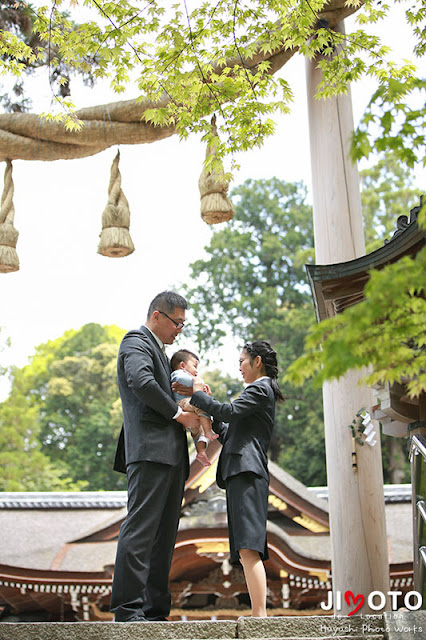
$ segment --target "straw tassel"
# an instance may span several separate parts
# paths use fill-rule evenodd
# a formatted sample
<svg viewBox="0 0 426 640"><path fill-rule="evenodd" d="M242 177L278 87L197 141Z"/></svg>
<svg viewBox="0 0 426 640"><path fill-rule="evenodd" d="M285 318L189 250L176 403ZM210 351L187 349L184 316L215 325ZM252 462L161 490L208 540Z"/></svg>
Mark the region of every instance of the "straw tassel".
<svg viewBox="0 0 426 640"><path fill-rule="evenodd" d="M227 195L229 183L224 179L224 171L221 163L220 168L215 169L211 172L204 167L199 179L199 187L201 199L201 216L204 221L209 224L216 224L230 220L234 214L234 209L232 204ZM215 145L207 146L206 159L211 155L216 153ZM214 115L211 122L213 135L217 137L216 119Z"/></svg>
<svg viewBox="0 0 426 640"><path fill-rule="evenodd" d="M6 160L6 168L4 176L4 188L1 201L0 220L0 272L5 273L19 270L19 260L16 249L16 246L19 234L13 225L15 212L13 203L14 187L12 176L12 161Z"/></svg>
<svg viewBox="0 0 426 640"><path fill-rule="evenodd" d="M108 201L102 216L102 229L98 249L98 253L108 257L124 257L134 252L134 246L129 232L130 220L130 212L128 202L121 188L121 175L119 169L120 152L118 151L111 167L111 173L108 191Z"/></svg>

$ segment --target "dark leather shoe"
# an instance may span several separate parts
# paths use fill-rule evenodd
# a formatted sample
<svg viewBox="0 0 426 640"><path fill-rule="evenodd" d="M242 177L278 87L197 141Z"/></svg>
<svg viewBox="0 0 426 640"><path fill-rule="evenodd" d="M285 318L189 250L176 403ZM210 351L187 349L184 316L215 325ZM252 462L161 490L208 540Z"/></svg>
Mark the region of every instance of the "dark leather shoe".
<svg viewBox="0 0 426 640"><path fill-rule="evenodd" d="M148 620L145 616L141 615L135 615L130 618L124 621L127 622L148 622Z"/></svg>
<svg viewBox="0 0 426 640"><path fill-rule="evenodd" d="M165 617L161 616L156 616L158 617L147 618L147 621L153 622L160 621L167 621L169 620Z"/></svg>

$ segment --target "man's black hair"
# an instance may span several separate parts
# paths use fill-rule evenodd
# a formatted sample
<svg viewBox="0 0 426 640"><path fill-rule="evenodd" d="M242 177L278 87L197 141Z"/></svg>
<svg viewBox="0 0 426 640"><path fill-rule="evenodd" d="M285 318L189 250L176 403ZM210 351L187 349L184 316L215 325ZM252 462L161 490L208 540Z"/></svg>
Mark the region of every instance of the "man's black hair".
<svg viewBox="0 0 426 640"><path fill-rule="evenodd" d="M173 313L175 308L180 308L185 310L189 307L186 299L177 293L172 291L163 291L155 296L150 305L148 311L147 317L150 318L152 314L155 310L159 310L170 314Z"/></svg>

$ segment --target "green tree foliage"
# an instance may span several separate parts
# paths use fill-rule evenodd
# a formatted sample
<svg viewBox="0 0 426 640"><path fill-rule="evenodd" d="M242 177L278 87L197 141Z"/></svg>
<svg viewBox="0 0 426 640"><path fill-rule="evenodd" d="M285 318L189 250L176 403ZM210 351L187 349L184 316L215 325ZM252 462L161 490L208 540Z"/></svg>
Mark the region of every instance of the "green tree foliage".
<svg viewBox="0 0 426 640"><path fill-rule="evenodd" d="M11 343L10 338L4 335L4 330L1 326L0 329L0 354L6 350L9 347ZM7 371L7 369L0 364L0 375L5 375Z"/></svg>
<svg viewBox="0 0 426 640"><path fill-rule="evenodd" d="M395 153L385 153L373 166L360 172L362 209L363 215L366 253L369 253L383 246L384 240L390 238L395 231L397 218L402 215L407 216L411 208L418 205L422 191L413 186L412 172L401 162Z"/></svg>
<svg viewBox="0 0 426 640"><path fill-rule="evenodd" d="M8 487L19 487L26 490L49 490L79 488L96 490L124 488L124 476L112 472L116 441L121 425L121 413L116 382L116 360L119 344L124 332L116 327L103 327L91 322L77 331L71 330L59 338L37 347L29 365L12 371L12 390L8 399L0 405L0 437L4 444L1 450L9 461L9 474Z"/></svg>
<svg viewBox="0 0 426 640"><path fill-rule="evenodd" d="M28 112L32 107L32 101L25 88L25 78L34 74L36 70L42 67L49 67L49 80L53 91L57 92L61 99L67 98L70 94L71 75L78 73L86 85L92 87L94 83L94 71L97 65L96 56L85 57L85 65L77 68L69 66L57 47L50 42L42 39L34 26L38 10L30 3L19 0L1 0L0 5L0 28L3 32L0 45L1 63L0 67L9 75L9 80L13 78L14 82L5 87L0 86L0 90L6 91L0 95L0 103L7 112ZM69 22L69 30L78 28L77 23ZM64 17L69 17L69 13L64 12Z"/></svg>
<svg viewBox="0 0 426 640"><path fill-rule="evenodd" d="M207 351L218 347L225 336L230 333L239 340L241 347L246 340L267 339L273 344L278 353L280 369L282 373L301 351L308 327L315 321L303 264L313 257L312 209L306 202L306 187L301 183L289 184L274 178L269 180L249 180L233 190L231 196L236 209L236 218L213 233L210 244L205 249L207 257L191 264L191 274L196 284L187 291L195 319L193 326L194 336L203 351ZM270 456L306 484L322 484L326 482L321 393L308 383L302 391L287 383L284 390L288 400L278 408L275 433Z"/></svg>
<svg viewBox="0 0 426 640"><path fill-rule="evenodd" d="M352 155L354 160L368 157L373 153L382 152L395 154L402 163L409 167L413 167L420 162L426 166L425 148L426 144L426 113L424 96L426 91L426 79L411 77L404 80L392 79L387 86L380 85L373 95L353 136Z"/></svg>
<svg viewBox="0 0 426 640"><path fill-rule="evenodd" d="M64 357L51 363L46 397L40 418L42 447L52 461L65 462L73 477L87 481L89 489L99 490L110 487L118 478L112 478L111 462L114 458L117 437L121 424L121 417L114 423L112 419L113 404L117 399L116 372L117 344L102 343L77 355Z"/></svg>
<svg viewBox="0 0 426 640"><path fill-rule="evenodd" d="M220 402L229 402L237 396L238 396L241 391L241 382L229 375L223 373L218 369L215 369L204 372L201 371L202 378L210 387L213 396Z"/></svg>
<svg viewBox="0 0 426 640"><path fill-rule="evenodd" d="M40 47L28 42L17 18L6 23L0 49L3 72L19 77L30 66L43 58L43 51L49 51L48 63L50 76L62 64L81 73L109 79L112 88L119 94L128 86L135 86L145 103L144 120L160 125L174 125L182 138L193 132L201 132L212 142L210 119L212 113L217 112L222 144L216 140L218 156L261 145L265 137L275 131L272 117L277 112L287 112L292 99L291 86L276 72L297 51L309 59L321 52L324 80L317 96L324 97L347 92L349 84L368 76L375 78L385 115L380 121L382 136L389 131L389 119L402 112L401 105L413 91L419 90L414 65L403 62L399 65L390 60L390 51L379 42L380 26L392 9L392 4L355 0L343 1L258 0L254 2L236 2L232 0L207 1L191 4L186 1L155 0L144 5L126 0L83 2L86 12L85 21L77 26L73 17L80 8L77 0L69 2L69 14L61 11L64 1L58 0L36 9L21 2L8 3L19 15L28 10ZM407 155L407 149L424 145L421 130L424 114L420 118L406 107L403 122L396 135L398 150ZM409 2L405 12L412 28L416 56L424 55L426 35L422 25L424 14L423 3ZM363 128L356 139L359 153L368 153L374 144L375 135ZM345 35L335 31L333 20L340 20L355 12L359 22ZM59 86L67 85L67 74L60 71ZM375 25L375 35L367 35L367 25ZM71 113L66 124L74 128L75 120ZM376 116L369 114L366 128ZM403 145L408 135L413 145ZM64 100L58 91L57 100Z"/></svg>
<svg viewBox="0 0 426 640"><path fill-rule="evenodd" d="M40 427L38 407L29 401L25 387L23 390L17 370L14 372L13 390L8 399L0 405L0 464L2 471L0 478L0 491L49 491L54 490L63 491L84 489L86 485L82 482L73 482L68 475L66 466L62 464L52 464L48 456L41 451L39 436Z"/></svg>
<svg viewBox="0 0 426 640"><path fill-rule="evenodd" d="M233 190L231 195L236 211L235 218L213 233L209 247L205 248L207 258L198 260L191 265L191 276L199 281L198 285L190 289L191 308L197 317L194 326L198 343L204 351L221 342L229 328L234 335L252 337L258 325L272 338L280 328L279 315L287 313L294 305L299 305L310 300L304 264L313 254L312 210L306 203L306 187L301 183L290 184L273 178L268 180L249 180ZM203 310L211 314L214 322L208 324L203 321Z"/></svg>

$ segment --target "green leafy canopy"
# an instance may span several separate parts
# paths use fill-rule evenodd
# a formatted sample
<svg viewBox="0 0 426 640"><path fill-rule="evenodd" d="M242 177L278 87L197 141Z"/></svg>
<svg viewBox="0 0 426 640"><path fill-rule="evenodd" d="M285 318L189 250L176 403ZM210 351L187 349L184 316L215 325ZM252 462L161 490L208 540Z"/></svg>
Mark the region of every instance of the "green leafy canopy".
<svg viewBox="0 0 426 640"><path fill-rule="evenodd" d="M32 13L34 29L43 47L31 48L14 33L6 31L1 42L4 54L0 60L3 73L20 74L24 65L49 50L48 68L63 64L69 70L108 80L113 90L120 95L129 86L135 87L144 103L144 120L158 126L173 125L183 139L195 131L211 142L210 116L214 111L217 115L221 141L217 148L218 157L261 145L266 137L275 131L274 114L289 111L292 98L292 89L277 72L296 51L311 59L320 52L324 77L318 92L318 98L347 92L350 84L368 76L375 78L378 88L375 99L386 100L387 112L381 122L384 132L394 109L401 111L401 98L423 87L412 64L391 62L389 51L379 41L380 24L386 20L391 8L389 4L355 0L330 4L324 0L259 0L254 1L220 0L191 3L186 1L152 0L144 4L126 1L88 0L67 2L57 0L53 3L37 8L26 5ZM425 8L408 3L406 14L413 31L416 56L423 56L426 36L422 24ZM425 116L416 117L409 109L404 112L405 121L400 125L398 140L412 140L414 152L424 144L423 134L416 134ZM376 138L367 130L372 114L371 107L355 139L358 154L368 154ZM69 128L79 127L72 112L75 106L67 95L55 95L65 109L61 116ZM330 21L340 19L355 12L358 24L345 35L336 31ZM79 25L73 18L82 7L88 17ZM375 25L375 36L367 33L367 25ZM415 160L405 147L405 158L409 163ZM69 11L60 11L64 5Z"/></svg>

